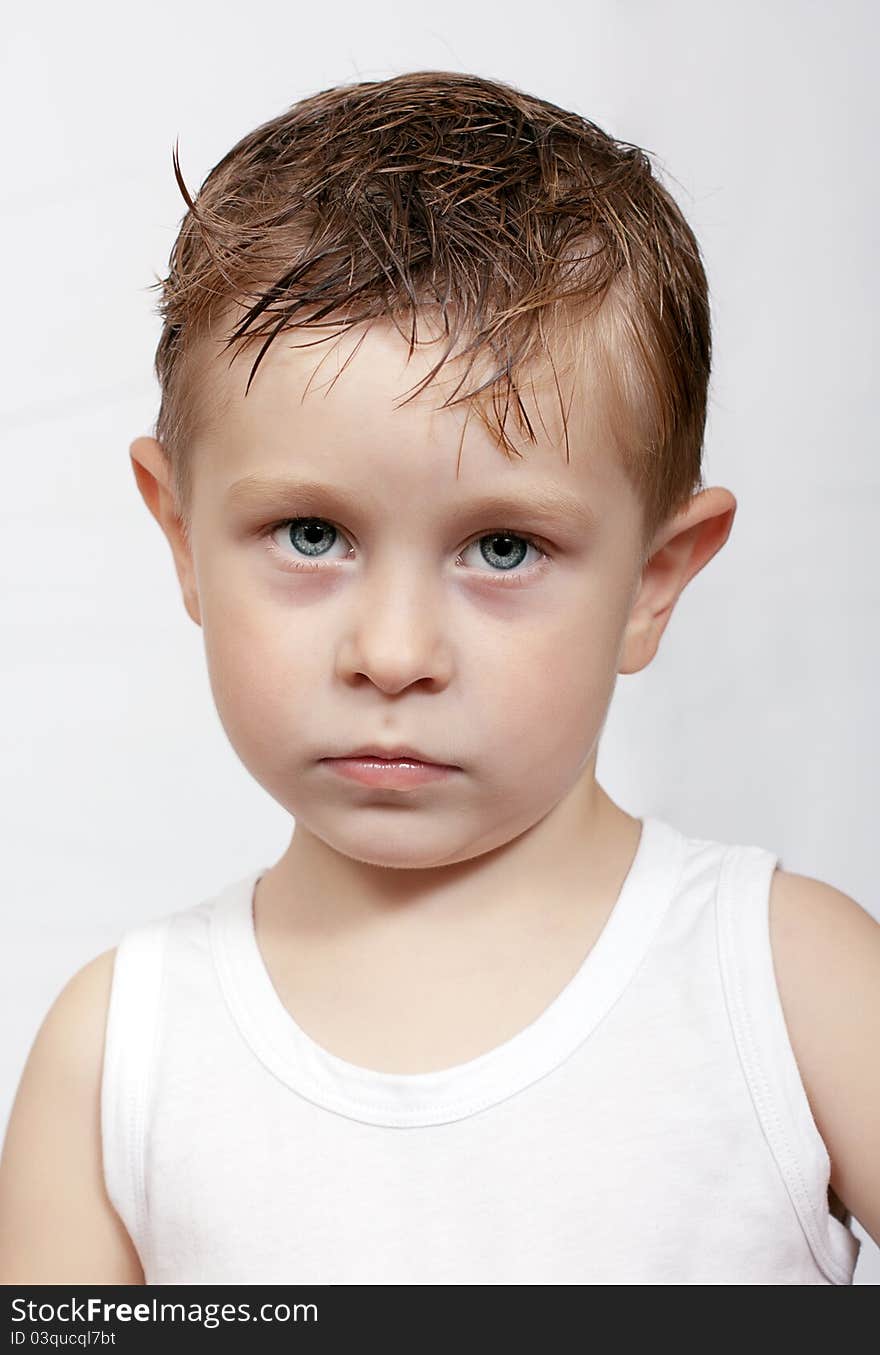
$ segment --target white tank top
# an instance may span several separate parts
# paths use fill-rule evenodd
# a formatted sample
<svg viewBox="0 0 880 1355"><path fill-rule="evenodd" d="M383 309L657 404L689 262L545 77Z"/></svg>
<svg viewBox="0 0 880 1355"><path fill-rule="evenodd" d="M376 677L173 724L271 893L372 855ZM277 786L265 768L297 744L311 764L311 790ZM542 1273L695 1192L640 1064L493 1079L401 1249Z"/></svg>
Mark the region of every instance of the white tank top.
<svg viewBox="0 0 880 1355"><path fill-rule="evenodd" d="M117 949L106 1036L101 1109L107 1191L137 1248L148 1284L850 1284L861 1243L828 1206L830 1162L799 1075L775 981L769 932L768 889L778 858L765 849L689 838L658 818L646 816L637 853L606 926L571 981L535 1020L504 1043L465 1063L415 1075L359 1068L323 1049L296 1024L275 990L257 944L252 911L254 888L267 866L227 886L218 895L125 933Z"/></svg>

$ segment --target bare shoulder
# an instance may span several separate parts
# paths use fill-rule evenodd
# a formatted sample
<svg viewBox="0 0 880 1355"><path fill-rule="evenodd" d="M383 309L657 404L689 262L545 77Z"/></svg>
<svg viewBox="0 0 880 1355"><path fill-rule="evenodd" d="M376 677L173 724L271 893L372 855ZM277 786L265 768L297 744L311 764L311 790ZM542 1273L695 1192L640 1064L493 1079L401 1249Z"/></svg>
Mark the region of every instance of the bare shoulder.
<svg viewBox="0 0 880 1355"><path fill-rule="evenodd" d="M74 974L53 1002L35 1037L18 1086L0 1159L0 1283L73 1283L144 1284L144 1277L137 1253L106 1192L103 1171L100 1108L104 1040L116 951L111 949L98 955Z"/></svg>
<svg viewBox="0 0 880 1355"><path fill-rule="evenodd" d="M880 1058L880 924L857 901L823 881L777 869L772 878L769 903L771 947L778 988L791 1043L815 1122L826 1145L832 1165L830 1188L880 1246Z"/></svg>

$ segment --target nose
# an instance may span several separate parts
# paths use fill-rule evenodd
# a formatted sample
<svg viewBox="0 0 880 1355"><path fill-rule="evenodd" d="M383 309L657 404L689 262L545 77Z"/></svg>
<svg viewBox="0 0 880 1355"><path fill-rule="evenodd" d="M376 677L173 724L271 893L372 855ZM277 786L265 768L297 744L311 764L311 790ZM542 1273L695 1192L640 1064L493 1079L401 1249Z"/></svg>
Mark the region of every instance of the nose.
<svg viewBox="0 0 880 1355"><path fill-rule="evenodd" d="M338 673L347 681L363 676L383 691L394 694L420 682L441 689L450 679L452 662L448 636L444 626L445 611L439 596L439 584L416 576L412 564L398 563L373 572L371 579L365 578L353 601L352 611L338 650Z"/></svg>

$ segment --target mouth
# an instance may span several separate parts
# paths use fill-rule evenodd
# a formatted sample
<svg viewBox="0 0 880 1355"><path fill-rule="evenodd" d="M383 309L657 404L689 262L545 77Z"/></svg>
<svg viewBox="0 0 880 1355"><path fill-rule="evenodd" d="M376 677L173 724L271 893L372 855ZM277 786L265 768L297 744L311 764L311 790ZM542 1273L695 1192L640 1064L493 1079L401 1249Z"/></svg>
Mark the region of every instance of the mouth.
<svg viewBox="0 0 880 1355"><path fill-rule="evenodd" d="M340 755L336 755L322 760L355 760L388 765L415 765L432 767L444 767L448 769L459 769L457 765L444 762L411 747L401 745L390 748L383 748L379 746L360 747Z"/></svg>
<svg viewBox="0 0 880 1355"><path fill-rule="evenodd" d="M461 769L451 764L437 763L409 753L401 753L380 755L370 750L347 755L322 758L321 762L334 772L350 780L364 785L389 789L406 790L435 781L446 779Z"/></svg>

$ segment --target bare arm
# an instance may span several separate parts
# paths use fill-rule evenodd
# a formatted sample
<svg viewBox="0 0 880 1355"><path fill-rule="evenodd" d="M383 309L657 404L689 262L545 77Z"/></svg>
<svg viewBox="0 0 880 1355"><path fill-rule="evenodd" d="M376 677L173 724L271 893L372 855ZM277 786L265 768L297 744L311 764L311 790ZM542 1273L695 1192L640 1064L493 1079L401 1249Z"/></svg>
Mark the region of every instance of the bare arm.
<svg viewBox="0 0 880 1355"><path fill-rule="evenodd" d="M816 1124L827 1146L832 1165L830 1187L876 1243L880 1245L880 965L880 924L854 900L825 882L788 872L776 871L770 897L771 942L785 1018Z"/></svg>
<svg viewBox="0 0 880 1355"><path fill-rule="evenodd" d="M135 1247L107 1195L102 1166L100 1100L104 1039L115 951L110 949L89 962L71 978L51 1007L36 1036L17 1090L0 1162L0 1283L51 1284L66 1283L145 1284L143 1272Z"/></svg>

